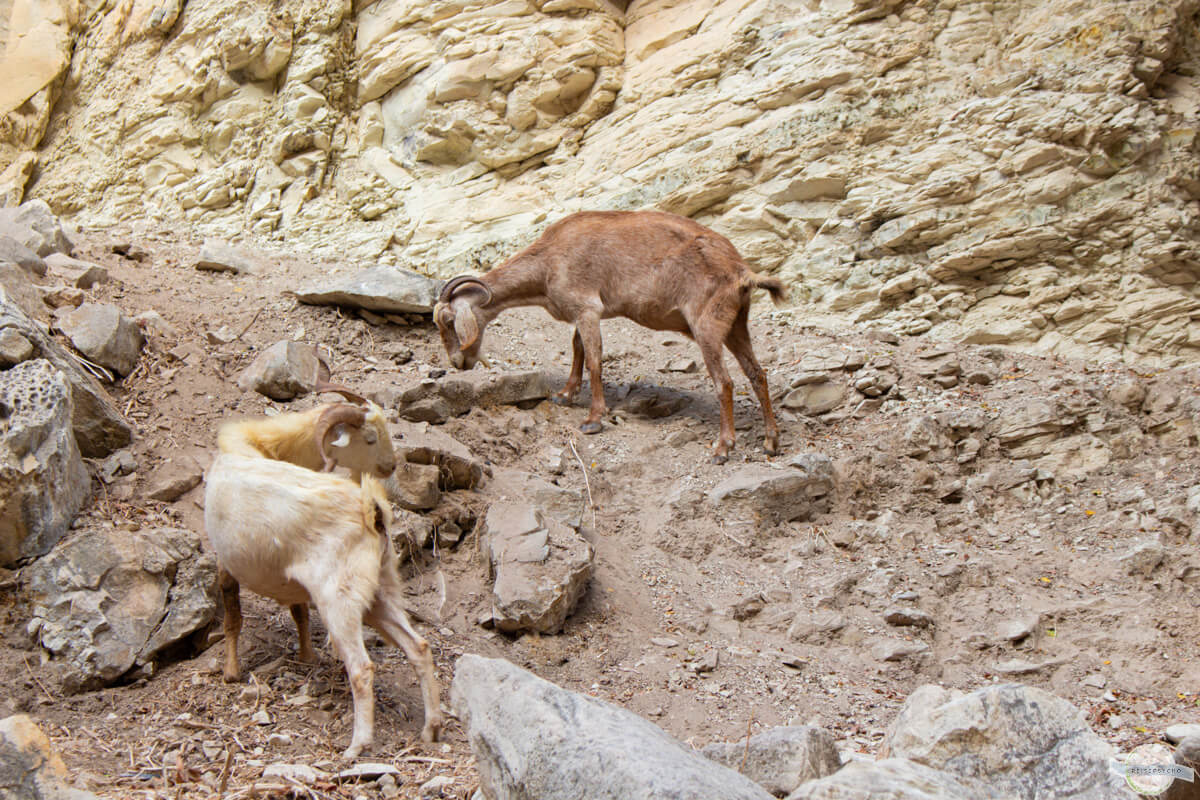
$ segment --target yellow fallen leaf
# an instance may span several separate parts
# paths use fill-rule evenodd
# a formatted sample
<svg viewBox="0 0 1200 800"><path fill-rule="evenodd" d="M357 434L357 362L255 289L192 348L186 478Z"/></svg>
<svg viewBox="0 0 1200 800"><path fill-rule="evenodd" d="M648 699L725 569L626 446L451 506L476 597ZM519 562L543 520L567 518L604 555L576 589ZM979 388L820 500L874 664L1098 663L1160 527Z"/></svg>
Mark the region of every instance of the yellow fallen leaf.
<svg viewBox="0 0 1200 800"><path fill-rule="evenodd" d="M1093 516L1096 512L1094 510L1088 509L1089 510L1085 510L1085 515L1089 516Z"/></svg>

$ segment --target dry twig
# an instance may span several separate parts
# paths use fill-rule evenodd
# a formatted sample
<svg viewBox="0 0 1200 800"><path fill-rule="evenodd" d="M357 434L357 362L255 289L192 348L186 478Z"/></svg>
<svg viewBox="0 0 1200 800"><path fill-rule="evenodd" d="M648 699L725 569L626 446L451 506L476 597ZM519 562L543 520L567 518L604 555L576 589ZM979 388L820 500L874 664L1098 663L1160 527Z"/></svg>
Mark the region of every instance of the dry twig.
<svg viewBox="0 0 1200 800"><path fill-rule="evenodd" d="M594 502L587 470L582 460L579 455L575 445L575 441L572 437L569 442L573 454L579 464L583 474L588 497L589 507L591 511L593 525L592 526L593 532L597 531L596 513L596 507Z"/></svg>

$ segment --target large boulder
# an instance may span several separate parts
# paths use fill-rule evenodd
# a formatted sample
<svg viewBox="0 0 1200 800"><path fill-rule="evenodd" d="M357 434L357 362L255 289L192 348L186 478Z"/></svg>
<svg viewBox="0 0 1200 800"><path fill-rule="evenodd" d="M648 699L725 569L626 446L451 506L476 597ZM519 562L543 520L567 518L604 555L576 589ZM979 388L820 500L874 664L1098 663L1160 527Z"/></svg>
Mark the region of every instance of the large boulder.
<svg viewBox="0 0 1200 800"><path fill-rule="evenodd" d="M336 305L387 313L430 313L440 291L443 282L399 267L376 266L348 276L339 277L320 283L314 282L298 290L295 295L301 303L316 305Z"/></svg>
<svg viewBox="0 0 1200 800"><path fill-rule="evenodd" d="M1091 730L1079 708L1038 688L1006 683L966 694L930 685L919 687L903 706L880 749L881 756L905 758L988 786L989 795L1035 800L1046 798L1086 798L1093 800L1125 798L1129 795L1110 781L1109 765L1114 755L1113 749Z"/></svg>
<svg viewBox="0 0 1200 800"><path fill-rule="evenodd" d="M207 626L215 616L216 558L202 550L199 536L190 530L166 527L129 531L107 526L80 529L48 554L24 569L22 575L31 610L28 630L60 665L59 677L66 691L92 688L115 681L135 666L152 663L165 649Z"/></svg>
<svg viewBox="0 0 1200 800"><path fill-rule="evenodd" d="M812 726L785 726L768 730L741 741L728 743L718 742L707 745L700 751L704 756L739 772L757 783L771 793L780 796L790 793L803 782L824 777L838 771L841 763L834 738L828 731Z"/></svg>
<svg viewBox="0 0 1200 800"><path fill-rule="evenodd" d="M488 800L528 800L533 797L559 800L627 800L637 798L673 800L769 800L772 795L733 770L709 761L653 724L612 704L564 690L506 661L467 654L459 659L450 693L452 708L464 726L478 766L481 793Z"/></svg>
<svg viewBox="0 0 1200 800"><path fill-rule="evenodd" d="M66 766L60 756L52 749L50 741L31 718L22 713L0 720L0 797L15 800L95 800L95 795L69 786Z"/></svg>
<svg viewBox="0 0 1200 800"><path fill-rule="evenodd" d="M25 559L44 554L60 540L90 495L91 483L71 429L72 409L70 389L62 373L45 359L24 362L0 374L0 565L11 567Z"/></svg>
<svg viewBox="0 0 1200 800"><path fill-rule="evenodd" d="M112 404L110 398L98 381L82 368L76 359L59 344L43 332L42 328L14 303L7 293L0 291L0 334L9 331L20 336L31 345L28 357L45 359L62 372L70 386L73 407L72 426L79 449L84 457L102 457L129 444L132 439L132 429Z"/></svg>
<svg viewBox="0 0 1200 800"><path fill-rule="evenodd" d="M44 277L47 271L47 265L40 256L30 248L13 238L0 234L0 262L5 262L15 264L19 266L32 276Z"/></svg>
<svg viewBox="0 0 1200 800"><path fill-rule="evenodd" d="M501 501L491 504L485 517L483 534L494 579L492 598L492 624L501 631L510 632L529 630L541 633L557 633L586 590L593 570L594 551L591 545L573 529L529 503Z"/></svg>

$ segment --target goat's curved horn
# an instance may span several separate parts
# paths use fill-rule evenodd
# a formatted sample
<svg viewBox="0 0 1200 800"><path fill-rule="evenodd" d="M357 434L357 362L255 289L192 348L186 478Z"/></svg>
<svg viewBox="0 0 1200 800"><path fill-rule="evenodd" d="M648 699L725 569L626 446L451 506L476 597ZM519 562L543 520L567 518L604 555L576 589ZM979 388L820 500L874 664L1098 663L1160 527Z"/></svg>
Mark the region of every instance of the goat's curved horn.
<svg viewBox="0 0 1200 800"><path fill-rule="evenodd" d="M331 430L338 424L347 424L361 428L365 421L366 411L362 408L354 405L339 403L329 407L322 412L315 423L314 435L323 463L323 472L331 472L336 464L326 451L327 439Z"/></svg>
<svg viewBox="0 0 1200 800"><path fill-rule="evenodd" d="M313 390L315 394L326 393L336 393L341 395L351 402L363 406L367 406L368 402L365 398L345 387L337 384L327 383L318 383Z"/></svg>
<svg viewBox="0 0 1200 800"><path fill-rule="evenodd" d="M439 302L447 302L456 290L463 285L472 284L477 285L483 289L486 295L486 299L483 305L487 305L491 303L493 298L492 291L480 278L472 276L458 276L449 280L443 287L439 297Z"/></svg>

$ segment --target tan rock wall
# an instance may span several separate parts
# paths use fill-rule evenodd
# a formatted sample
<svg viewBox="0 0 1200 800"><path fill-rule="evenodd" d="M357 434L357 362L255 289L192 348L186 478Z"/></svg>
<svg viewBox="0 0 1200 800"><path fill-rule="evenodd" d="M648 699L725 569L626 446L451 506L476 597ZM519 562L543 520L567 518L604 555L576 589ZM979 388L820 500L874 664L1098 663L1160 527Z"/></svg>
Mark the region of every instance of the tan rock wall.
<svg viewBox="0 0 1200 800"><path fill-rule="evenodd" d="M1200 190L1197 0L635 0L626 7L604 0L254 2L244 0L0 0L7 27L0 76L0 198L41 197L85 225L146 218L412 267L440 275L485 268L530 240L550 221L579 208L661 208L689 215L728 234L757 269L789 278L795 300L817 316L957 339L1144 362L1191 360L1200 355L1197 234ZM33 41L40 59L22 59Z"/></svg>

